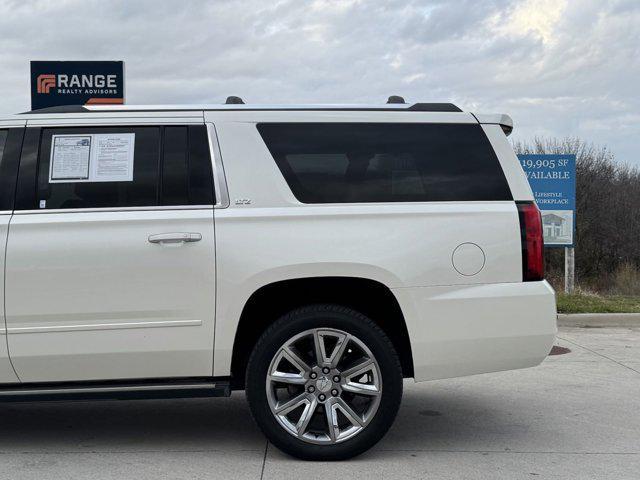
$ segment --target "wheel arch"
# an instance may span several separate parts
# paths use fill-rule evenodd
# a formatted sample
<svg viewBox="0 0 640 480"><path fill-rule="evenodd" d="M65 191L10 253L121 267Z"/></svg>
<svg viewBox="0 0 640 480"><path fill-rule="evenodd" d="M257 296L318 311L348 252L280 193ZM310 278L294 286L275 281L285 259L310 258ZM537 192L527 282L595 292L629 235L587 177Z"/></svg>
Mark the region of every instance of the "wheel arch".
<svg viewBox="0 0 640 480"><path fill-rule="evenodd" d="M333 277L310 277L282 280L265 285L256 290L247 300L242 310L235 334L231 363L232 389L242 389L248 360L254 345L265 330L280 317L293 309L316 303L331 303L351 308L365 315L375 322L386 334L393 344L400 359L404 378L413 377L413 360L410 341L404 315L396 297L387 286L375 280L357 277Z"/></svg>

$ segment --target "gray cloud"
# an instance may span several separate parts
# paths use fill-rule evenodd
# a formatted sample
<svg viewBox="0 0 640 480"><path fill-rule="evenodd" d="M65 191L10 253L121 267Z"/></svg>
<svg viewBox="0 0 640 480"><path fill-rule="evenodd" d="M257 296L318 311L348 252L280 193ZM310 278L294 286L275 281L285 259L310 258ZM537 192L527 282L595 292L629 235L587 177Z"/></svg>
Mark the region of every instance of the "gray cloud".
<svg viewBox="0 0 640 480"><path fill-rule="evenodd" d="M28 61L34 59L124 59L127 64L127 99L129 103L216 103L233 93L255 103L380 103L390 94L401 94L409 101L454 101L467 110L509 112L517 125L513 136L524 140L535 135L561 136L574 135L610 147L619 160L640 164L636 149L640 135L640 96L636 90L640 73L640 4L634 0L558 0L364 1L300 0L258 1L108 1L78 0L36 1L0 0L0 112L24 111L29 108Z"/></svg>

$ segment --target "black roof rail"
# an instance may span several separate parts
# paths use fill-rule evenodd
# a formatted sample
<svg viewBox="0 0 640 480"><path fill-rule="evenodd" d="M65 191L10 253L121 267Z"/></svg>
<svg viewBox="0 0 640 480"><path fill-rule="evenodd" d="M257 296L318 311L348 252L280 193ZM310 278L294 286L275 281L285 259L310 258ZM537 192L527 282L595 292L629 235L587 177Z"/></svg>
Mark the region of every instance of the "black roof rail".
<svg viewBox="0 0 640 480"><path fill-rule="evenodd" d="M460 108L453 104L449 103L415 103L408 108L408 110L413 111L438 112L463 112Z"/></svg>
<svg viewBox="0 0 640 480"><path fill-rule="evenodd" d="M307 108L293 108L288 106L261 108L258 106L254 107L250 105L243 105L237 110L246 111L263 111L267 110L276 111L382 111L391 111L440 112L462 112L462 110L455 105L450 103L416 103L408 107L392 108L396 105L407 105L405 104L395 104L391 103L390 107L382 106L378 107L374 106L364 106L360 107L348 106L343 107L335 106L310 106ZM87 113L96 112L81 105L68 105L39 109L21 113L24 114ZM155 111L171 111L171 108L161 109L150 108L148 109L140 109L139 107L134 111L138 112ZM193 108L185 108L185 110L195 111L204 110L216 110L216 107L210 108L193 106ZM222 108L219 110L235 110L232 108ZM232 101L227 103L226 105L237 103ZM108 111L108 109L99 111Z"/></svg>
<svg viewBox="0 0 640 480"><path fill-rule="evenodd" d="M20 113L22 114L26 114L37 113L37 114L44 113L78 113L87 112L91 111L87 109L82 105L66 105L62 106L49 107Z"/></svg>

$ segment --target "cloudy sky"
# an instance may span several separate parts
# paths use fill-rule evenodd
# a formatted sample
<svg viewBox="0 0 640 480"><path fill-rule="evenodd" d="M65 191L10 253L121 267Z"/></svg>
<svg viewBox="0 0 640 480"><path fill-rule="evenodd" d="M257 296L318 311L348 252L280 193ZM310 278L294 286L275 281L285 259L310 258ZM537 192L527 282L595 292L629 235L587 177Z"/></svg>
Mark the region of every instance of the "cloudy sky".
<svg viewBox="0 0 640 480"><path fill-rule="evenodd" d="M241 95L248 103L381 103L391 94L401 94L409 101L451 101L470 111L511 113L515 123L514 137L525 140L536 136L576 136L610 148L619 160L640 165L640 0L392 0L388 1L344 0L165 1L107 0L0 0L0 113L12 113L29 109L29 60L125 60L128 103L219 103L229 95Z"/></svg>

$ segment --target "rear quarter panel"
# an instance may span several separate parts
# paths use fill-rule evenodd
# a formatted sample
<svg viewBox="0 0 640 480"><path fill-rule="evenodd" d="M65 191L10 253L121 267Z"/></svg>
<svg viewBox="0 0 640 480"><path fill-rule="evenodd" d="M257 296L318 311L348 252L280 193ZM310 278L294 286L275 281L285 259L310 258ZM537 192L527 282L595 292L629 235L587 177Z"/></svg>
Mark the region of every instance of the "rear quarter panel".
<svg viewBox="0 0 640 480"><path fill-rule="evenodd" d="M214 375L228 375L237 324L246 301L260 287L281 280L320 276L346 276L367 278L381 282L396 291L404 288L519 282L522 276L518 217L515 202L459 202L305 205L295 199L255 127L255 123L239 119L235 121L221 120L215 122L231 201L230 208L215 210L218 279L214 368ZM453 267L452 254L457 246L468 242L481 246L485 256L484 267L477 275L463 276ZM418 311L416 307L403 307L406 315ZM235 205L235 199L250 200L251 204ZM413 302L412 298L396 295L400 300Z"/></svg>

